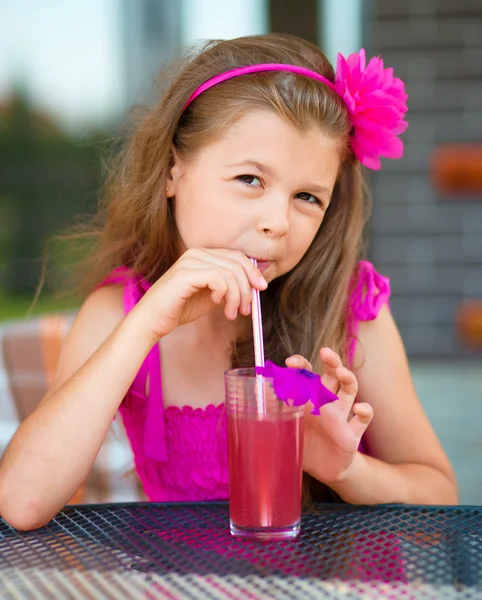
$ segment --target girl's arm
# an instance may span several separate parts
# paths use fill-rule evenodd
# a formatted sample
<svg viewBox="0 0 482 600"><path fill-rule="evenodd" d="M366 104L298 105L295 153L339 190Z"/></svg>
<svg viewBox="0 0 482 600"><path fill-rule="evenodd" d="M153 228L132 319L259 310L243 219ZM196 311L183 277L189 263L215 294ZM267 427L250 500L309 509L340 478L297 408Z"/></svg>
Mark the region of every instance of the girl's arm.
<svg viewBox="0 0 482 600"><path fill-rule="evenodd" d="M303 458L303 469L317 479L331 487L347 502L358 504L393 503L438 504L455 504L457 500L457 487L451 466L420 404L413 386L402 341L388 309L384 306L375 320L361 323L355 359L355 373L343 367L340 356L328 348L323 348L319 354L324 365L323 384L338 396L338 400L321 407L320 416L311 415L311 405L305 409L305 436ZM287 366L312 370L311 364L300 355L287 358ZM357 451L362 436L368 455Z"/></svg>
<svg viewBox="0 0 482 600"><path fill-rule="evenodd" d="M85 479L103 442L118 407L155 340L143 318L143 314L135 309L124 318L121 288L104 287L93 293L80 310L65 341L54 381L49 392L37 408L20 426L7 449L0 465L0 514L13 526L20 529L31 529L42 525L51 519L71 498Z"/></svg>
<svg viewBox="0 0 482 600"><path fill-rule="evenodd" d="M406 355L400 335L388 308L384 306L375 320L360 323L358 341L354 364L360 366L354 370L358 383L358 401L370 403L374 412L374 417L364 436L369 455L358 453L340 481L330 484L345 501L358 504L385 503L454 504L458 501L457 486L453 470L421 406L412 382Z"/></svg>
<svg viewBox="0 0 482 600"><path fill-rule="evenodd" d="M237 251L218 249L190 249L153 285L128 315L124 317L121 288L106 287L94 292L81 309L66 339L52 387L37 409L21 424L7 449L0 466L0 515L18 529L31 529L45 524L70 500L88 474L117 410L149 351L155 343L178 326L199 318L221 303L227 319L234 320L239 312L247 316L250 312L251 288L265 289L267 284L261 273L243 253Z"/></svg>

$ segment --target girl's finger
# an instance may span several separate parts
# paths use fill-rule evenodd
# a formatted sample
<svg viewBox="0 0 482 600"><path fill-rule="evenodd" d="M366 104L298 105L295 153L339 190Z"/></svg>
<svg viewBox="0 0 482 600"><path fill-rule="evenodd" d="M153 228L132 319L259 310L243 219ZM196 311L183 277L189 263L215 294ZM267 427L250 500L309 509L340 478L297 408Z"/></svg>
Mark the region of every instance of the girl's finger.
<svg viewBox="0 0 482 600"><path fill-rule="evenodd" d="M204 249L205 252L211 255L211 257L216 256L219 260L226 261L240 265L245 272L251 286L261 290L265 290L268 284L261 272L246 255L239 251L234 250L216 249Z"/></svg>
<svg viewBox="0 0 482 600"><path fill-rule="evenodd" d="M212 302L216 304L220 304L225 297L227 292L227 285L224 279L218 274L218 276L210 280L206 281L206 285L211 292L211 298Z"/></svg>
<svg viewBox="0 0 482 600"><path fill-rule="evenodd" d="M239 309L241 313L246 316L250 314L251 310L252 294L252 288L244 270L243 270L242 266L237 263L231 262L226 268L226 270L230 269L239 290Z"/></svg>
<svg viewBox="0 0 482 600"><path fill-rule="evenodd" d="M232 320L236 319L241 302L241 293L236 276L229 268L223 268L218 271L226 283L227 287L225 298L225 305L224 312L227 319Z"/></svg>
<svg viewBox="0 0 482 600"><path fill-rule="evenodd" d="M286 366L292 368L305 369L312 372L313 368L310 362L301 355L295 355L288 357L285 361Z"/></svg>
<svg viewBox="0 0 482 600"><path fill-rule="evenodd" d="M189 296L196 292L200 292L204 289L209 289L212 302L219 305L224 300L225 304L224 311L226 318L233 320L236 318L239 305L239 291L234 277L229 271L223 273L222 270L214 268L210 265L211 269L204 269L194 270L190 276L190 283L195 289L190 291Z"/></svg>
<svg viewBox="0 0 482 600"><path fill-rule="evenodd" d="M251 311L252 291L252 286L243 265L236 261L210 250L206 250L209 261L213 262L222 268L231 270L236 279L240 293L240 303L239 307L240 311L243 315L249 315Z"/></svg>
<svg viewBox="0 0 482 600"><path fill-rule="evenodd" d="M339 383L338 377L336 373L337 368L343 367L341 359L338 354L329 348L322 348L320 352L320 357L324 364L324 370L322 380L323 385L336 395L338 395Z"/></svg>
<svg viewBox="0 0 482 600"><path fill-rule="evenodd" d="M358 383L354 374L348 369L344 367L338 367L335 372L338 381L339 389L337 394L339 399L340 404L339 405L346 417L347 421L353 406L358 390Z"/></svg>
<svg viewBox="0 0 482 600"><path fill-rule="evenodd" d="M252 293L252 287L259 289L266 289L266 283L261 273L244 254L234 251L208 249L204 249L200 252L204 252L207 261L213 262L221 267L231 270L236 278L240 292L240 312L244 315L249 315L251 311Z"/></svg>
<svg viewBox="0 0 482 600"><path fill-rule="evenodd" d="M250 312L252 293L252 289L245 272L242 266L237 262L209 250L195 248L186 251L179 261L184 269L207 270L211 273L211 277L215 279L213 271L217 270L222 277L228 284L228 289L224 298L226 302L225 311L226 317L231 320L237 317L238 309L247 316ZM217 294L211 298L216 303L220 302Z"/></svg>
<svg viewBox="0 0 482 600"><path fill-rule="evenodd" d="M349 426L356 437L360 440L373 418L374 414L373 409L368 403L358 402L354 404L353 409L354 416L349 422Z"/></svg>

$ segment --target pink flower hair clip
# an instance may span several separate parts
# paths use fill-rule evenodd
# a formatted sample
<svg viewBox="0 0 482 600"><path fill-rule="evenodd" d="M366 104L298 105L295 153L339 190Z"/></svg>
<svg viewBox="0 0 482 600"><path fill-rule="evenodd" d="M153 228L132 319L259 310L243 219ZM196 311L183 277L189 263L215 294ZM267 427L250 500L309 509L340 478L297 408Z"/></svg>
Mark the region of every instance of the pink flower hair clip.
<svg viewBox="0 0 482 600"><path fill-rule="evenodd" d="M361 49L359 53L354 53L345 58L338 53L335 84L317 72L296 65L272 63L250 65L233 69L215 76L201 84L191 95L185 103L183 111L189 106L191 102L206 90L222 82L232 78L253 73L272 71L284 71L308 77L324 83L338 94L345 102L353 128L351 143L354 154L362 164L371 169L377 170L381 168L380 157L401 158L403 154L403 143L398 136L406 130L408 124L404 119L407 108L406 102L408 97L402 80L393 76L393 69L384 67L383 60L379 57L373 57L366 66L365 50Z"/></svg>
<svg viewBox="0 0 482 600"><path fill-rule="evenodd" d="M393 76L393 69L384 67L383 60L379 57L373 57L366 66L365 50L361 49L359 53L354 53L345 58L338 53L335 85L335 89L345 102L354 129L351 141L353 152L360 162L369 168L377 170L381 167L380 156L397 159L402 157L404 148L403 143L398 137L407 129L408 123L404 118L407 108L406 102L408 98L403 81Z"/></svg>

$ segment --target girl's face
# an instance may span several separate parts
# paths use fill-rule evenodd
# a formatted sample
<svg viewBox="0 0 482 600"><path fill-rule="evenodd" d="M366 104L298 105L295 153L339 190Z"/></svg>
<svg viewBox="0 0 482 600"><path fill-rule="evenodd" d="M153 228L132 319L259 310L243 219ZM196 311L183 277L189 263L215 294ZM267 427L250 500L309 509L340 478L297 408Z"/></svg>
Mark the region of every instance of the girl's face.
<svg viewBox="0 0 482 600"><path fill-rule="evenodd" d="M315 128L304 133L270 111L256 110L248 113L229 128L220 138L204 147L192 159L184 160L176 154L168 183L168 194L175 197L175 217L184 250L193 247L238 249L250 257L256 258L267 281L283 275L297 265L312 242L321 224L330 201L340 162L339 153L335 143Z"/></svg>

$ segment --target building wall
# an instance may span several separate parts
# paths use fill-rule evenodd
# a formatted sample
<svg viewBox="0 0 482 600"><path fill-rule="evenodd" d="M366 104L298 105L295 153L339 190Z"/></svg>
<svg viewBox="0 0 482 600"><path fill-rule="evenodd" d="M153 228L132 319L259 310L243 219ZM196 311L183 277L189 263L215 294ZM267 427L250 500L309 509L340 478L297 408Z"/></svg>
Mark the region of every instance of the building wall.
<svg viewBox="0 0 482 600"><path fill-rule="evenodd" d="M124 108L128 109L135 104L142 104L149 102L154 83L162 67L171 61L181 43L181 0L174 2L170 0L122 0L121 21L121 42L123 51L124 79Z"/></svg>
<svg viewBox="0 0 482 600"><path fill-rule="evenodd" d="M123 58L124 110L129 109L132 105L149 103L157 93L155 82L162 69L169 66L171 62L178 54L179 50L209 39L232 38L263 33L268 30L268 15L267 0L122 0L120 13L121 39Z"/></svg>
<svg viewBox="0 0 482 600"><path fill-rule="evenodd" d="M434 149L445 143L482 142L482 2L477 0L370 0L366 4L365 46L370 54L382 54L386 65L393 66L396 74L404 79L409 97L409 128L403 136L405 143L405 157L399 161L385 160L381 171L373 175L374 210L371 225L370 255L380 270L391 278L393 291L392 309L410 356L461 356L468 352L458 340L454 323L461 300L482 296L482 198L456 198L448 199L435 190L430 181L429 166Z"/></svg>

